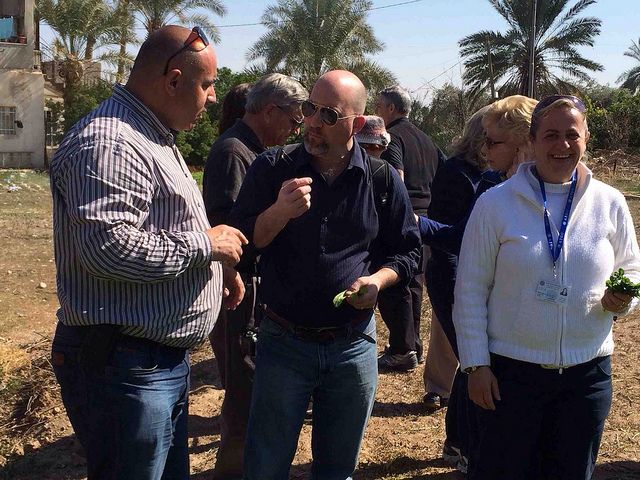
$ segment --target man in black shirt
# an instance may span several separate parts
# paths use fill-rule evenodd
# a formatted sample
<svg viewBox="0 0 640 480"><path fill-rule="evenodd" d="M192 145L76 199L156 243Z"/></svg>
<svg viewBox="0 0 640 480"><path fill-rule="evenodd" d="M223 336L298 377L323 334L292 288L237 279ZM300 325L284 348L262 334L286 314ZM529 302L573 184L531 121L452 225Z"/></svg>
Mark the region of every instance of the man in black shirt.
<svg viewBox="0 0 640 480"><path fill-rule="evenodd" d="M379 93L376 105L376 114L384 119L387 130L392 137L386 151L380 156L397 169L403 179L409 195L414 212L418 215L426 215L431 196L430 191L432 180L440 164L444 162L444 155L430 138L409 121L408 117L411 110L411 99L407 91L398 86L385 88ZM382 293L379 299L379 309L382 317L390 332L389 339L389 347L379 359L379 368L406 371L413 369L423 360L423 346L419 336L424 278L424 257L419 270L407 285L399 285ZM427 256L428 250L424 249L423 257Z"/></svg>
<svg viewBox="0 0 640 480"><path fill-rule="evenodd" d="M208 219L212 225L226 223L247 171L253 160L269 146L281 145L302 124L301 101L308 99L308 93L300 83L289 77L276 73L266 75L254 84L248 94L243 117L221 135L212 146L205 168L203 182L203 192ZM253 325L255 292L253 255L248 250L237 267L245 283L246 293L243 301L236 310L222 312L218 320L222 325L217 325L210 337L214 353L224 374L225 395L220 419L221 439L213 475L216 480L241 478L244 443L251 395L251 370L245 362L240 340L247 327Z"/></svg>
<svg viewBox="0 0 640 480"><path fill-rule="evenodd" d="M417 266L420 241L408 196L399 176L391 168L384 222L379 222L368 156L353 137L363 127L366 92L360 80L348 71L331 71L320 77L302 108L305 119L304 144L287 153L270 151L259 156L250 167L232 213L232 219L260 251L261 293L265 314L260 326L252 403L245 450L245 480L270 480L287 478L310 397L313 396L313 478L350 478L356 466L360 445L373 404L377 382L374 308L380 290L413 277ZM346 290L347 301L337 302L333 297Z"/></svg>

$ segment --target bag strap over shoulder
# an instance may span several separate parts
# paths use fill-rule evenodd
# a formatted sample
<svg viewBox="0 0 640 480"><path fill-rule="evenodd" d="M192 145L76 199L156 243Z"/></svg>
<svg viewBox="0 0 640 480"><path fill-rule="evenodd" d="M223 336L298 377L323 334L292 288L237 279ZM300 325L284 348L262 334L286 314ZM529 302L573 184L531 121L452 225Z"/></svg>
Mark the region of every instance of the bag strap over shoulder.
<svg viewBox="0 0 640 480"><path fill-rule="evenodd" d="M391 179L390 164L386 161L376 157L367 156L369 169L371 174L375 203L378 214L381 217L386 214L386 209L389 199L390 194L389 194Z"/></svg>

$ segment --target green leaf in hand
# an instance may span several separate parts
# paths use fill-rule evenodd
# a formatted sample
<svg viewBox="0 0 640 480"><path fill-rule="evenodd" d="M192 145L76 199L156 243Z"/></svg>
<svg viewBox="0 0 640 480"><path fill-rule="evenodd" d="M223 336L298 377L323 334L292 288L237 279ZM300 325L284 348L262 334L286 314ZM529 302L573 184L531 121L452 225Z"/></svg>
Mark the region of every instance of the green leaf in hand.
<svg viewBox="0 0 640 480"><path fill-rule="evenodd" d="M333 300L334 307L338 308L339 307L341 306L344 301L348 298L347 291L348 290L344 290L336 295ZM352 294L353 295L359 296L363 295L366 290L366 288L365 287L361 287L358 291Z"/></svg>
<svg viewBox="0 0 640 480"><path fill-rule="evenodd" d="M640 297L640 283L633 283L628 277L624 275L624 270L621 268L610 276L609 280L606 281L606 285L612 293L621 293L635 297Z"/></svg>

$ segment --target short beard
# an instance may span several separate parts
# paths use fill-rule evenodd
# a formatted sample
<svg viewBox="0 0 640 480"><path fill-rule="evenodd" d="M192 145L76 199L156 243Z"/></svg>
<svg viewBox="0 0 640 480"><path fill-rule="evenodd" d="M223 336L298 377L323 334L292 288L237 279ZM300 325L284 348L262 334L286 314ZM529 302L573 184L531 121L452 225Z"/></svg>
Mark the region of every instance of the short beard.
<svg viewBox="0 0 640 480"><path fill-rule="evenodd" d="M313 142L308 139L306 133L304 136L304 145L307 152L314 156L322 156L326 155L329 151L329 145L324 141L317 142Z"/></svg>

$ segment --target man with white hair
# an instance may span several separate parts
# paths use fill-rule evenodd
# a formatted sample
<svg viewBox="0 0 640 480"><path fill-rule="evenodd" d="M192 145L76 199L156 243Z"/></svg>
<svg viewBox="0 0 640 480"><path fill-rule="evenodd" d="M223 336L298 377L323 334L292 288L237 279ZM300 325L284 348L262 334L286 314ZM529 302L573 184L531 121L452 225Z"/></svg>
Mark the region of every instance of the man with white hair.
<svg viewBox="0 0 640 480"><path fill-rule="evenodd" d="M249 90L243 117L219 137L213 144L205 167L203 181L203 194L211 226L226 223L248 169L256 157L268 147L284 144L289 136L298 130L302 122L301 103L308 98L308 93L300 83L292 78L278 73L270 73L258 80ZM241 349L248 328L254 327L254 313L256 294L255 254L248 250L237 267L245 283L246 293L244 300L235 311L221 311L219 325L210 336L219 368L224 371L225 395L220 418L221 432L221 441L213 474L214 480L228 480L241 478L243 469L243 452L251 398L252 370L244 359L248 352ZM221 341L215 341L218 335L222 337Z"/></svg>

